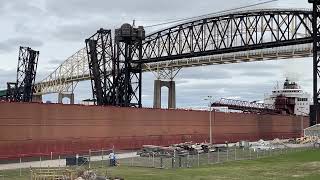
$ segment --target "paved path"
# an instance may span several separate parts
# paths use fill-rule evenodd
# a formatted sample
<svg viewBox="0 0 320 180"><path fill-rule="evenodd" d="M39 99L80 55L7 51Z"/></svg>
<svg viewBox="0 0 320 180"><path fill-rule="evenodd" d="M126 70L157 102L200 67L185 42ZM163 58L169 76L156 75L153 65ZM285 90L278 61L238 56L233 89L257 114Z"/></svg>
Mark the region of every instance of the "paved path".
<svg viewBox="0 0 320 180"><path fill-rule="evenodd" d="M57 160L52 160L38 161L26 162L18 163L4 164L0 164L0 170L8 170L24 168L37 167L64 167L66 164L66 160L64 159L55 159ZM136 152L130 152L132 153L128 153L116 154L117 159L122 159L126 158L137 157ZM91 159L91 161L101 161L102 159L102 157L100 156L92 156ZM108 159L108 155L104 155L106 156L103 156L103 161L104 160Z"/></svg>

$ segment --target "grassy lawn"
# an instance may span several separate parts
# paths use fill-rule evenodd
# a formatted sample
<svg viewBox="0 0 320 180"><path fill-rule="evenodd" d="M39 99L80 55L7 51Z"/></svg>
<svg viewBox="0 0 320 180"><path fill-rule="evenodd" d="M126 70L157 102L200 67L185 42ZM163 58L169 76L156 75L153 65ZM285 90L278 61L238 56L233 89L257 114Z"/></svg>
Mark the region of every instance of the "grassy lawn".
<svg viewBox="0 0 320 180"><path fill-rule="evenodd" d="M129 180L158 180L162 179L169 180L201 180L224 179L250 179L254 180L263 179L311 179L320 180L320 150L307 150L309 151L293 152L286 155L279 155L279 156L263 158L258 160L248 160L205 166L195 168L177 169L159 169L145 168L123 167L108 168L107 172L109 175L122 177ZM28 176L19 177L19 171L6 171L6 176L11 176L4 179L17 180L28 179L25 177L29 177L29 173L27 170L23 170L22 174ZM106 169L97 169L103 176L106 172Z"/></svg>

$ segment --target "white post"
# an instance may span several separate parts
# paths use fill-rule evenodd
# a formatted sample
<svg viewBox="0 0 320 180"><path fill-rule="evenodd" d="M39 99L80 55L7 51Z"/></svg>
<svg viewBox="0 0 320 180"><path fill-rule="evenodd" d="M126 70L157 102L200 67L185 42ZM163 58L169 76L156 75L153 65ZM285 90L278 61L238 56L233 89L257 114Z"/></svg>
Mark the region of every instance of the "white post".
<svg viewBox="0 0 320 180"><path fill-rule="evenodd" d="M53 153L51 151L51 161L53 158Z"/></svg>

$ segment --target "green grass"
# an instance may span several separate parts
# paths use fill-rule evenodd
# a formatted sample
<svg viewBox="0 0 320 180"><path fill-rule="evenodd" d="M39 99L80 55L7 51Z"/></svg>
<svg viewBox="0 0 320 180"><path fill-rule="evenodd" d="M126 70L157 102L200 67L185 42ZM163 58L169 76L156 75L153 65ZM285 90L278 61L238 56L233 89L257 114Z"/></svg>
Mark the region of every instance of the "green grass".
<svg viewBox="0 0 320 180"><path fill-rule="evenodd" d="M123 166L112 168L103 169L101 168L97 170L103 175L107 172L109 175L122 177L128 180L163 180L161 179L170 180L201 180L224 179L246 179L244 180L275 179L283 180L286 179L312 179L316 180L320 179L320 150L306 150L308 151L297 152L293 152L285 155L281 155L273 157L269 157L256 160L247 160L230 162L193 168L175 169L163 169L143 168L127 167ZM29 178L29 171L23 170L21 174L28 175L23 178L19 176L19 171L6 171L6 176L10 175L10 178L5 179L20 180Z"/></svg>

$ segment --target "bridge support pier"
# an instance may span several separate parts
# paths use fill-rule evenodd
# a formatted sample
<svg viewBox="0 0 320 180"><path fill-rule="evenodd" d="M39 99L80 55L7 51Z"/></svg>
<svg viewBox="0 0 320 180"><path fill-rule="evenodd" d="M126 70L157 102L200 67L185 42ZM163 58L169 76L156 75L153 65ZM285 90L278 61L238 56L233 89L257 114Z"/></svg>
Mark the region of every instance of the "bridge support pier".
<svg viewBox="0 0 320 180"><path fill-rule="evenodd" d="M175 85L175 81L169 81L155 80L154 83L154 103L153 107L156 108L161 108L161 89L162 87L166 87L169 89L168 100L168 108L171 109L175 109L176 107L176 96Z"/></svg>
<svg viewBox="0 0 320 180"><path fill-rule="evenodd" d="M32 98L32 102L36 102L41 103L42 101L42 95L33 95Z"/></svg>
<svg viewBox="0 0 320 180"><path fill-rule="evenodd" d="M63 98L69 98L70 100L70 104L74 104L74 93L64 94L66 93L59 93L58 98L58 103L63 103Z"/></svg>

